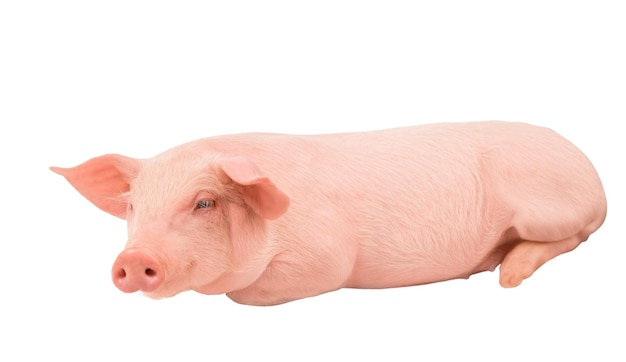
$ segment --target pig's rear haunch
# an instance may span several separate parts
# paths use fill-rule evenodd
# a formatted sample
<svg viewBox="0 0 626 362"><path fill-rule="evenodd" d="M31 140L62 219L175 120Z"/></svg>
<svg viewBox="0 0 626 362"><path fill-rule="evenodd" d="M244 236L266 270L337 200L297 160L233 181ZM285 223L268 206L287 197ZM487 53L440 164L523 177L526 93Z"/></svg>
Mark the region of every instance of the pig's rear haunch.
<svg viewBox="0 0 626 362"><path fill-rule="evenodd" d="M601 181L587 157L572 144L549 129L519 123L497 122L471 122L427 125L370 132L306 136L271 134L240 134L201 139L175 147L150 159L136 159L113 154L97 157L73 168L51 168L60 174L97 207L128 222L128 243L113 265L112 275L115 285L124 292L141 291L153 298L169 297L188 289L207 294L226 294L236 302L257 305L278 304L343 288L379 288L407 286L465 277L500 266L500 285L514 288L548 260L574 249L603 223L606 212L606 200Z"/></svg>

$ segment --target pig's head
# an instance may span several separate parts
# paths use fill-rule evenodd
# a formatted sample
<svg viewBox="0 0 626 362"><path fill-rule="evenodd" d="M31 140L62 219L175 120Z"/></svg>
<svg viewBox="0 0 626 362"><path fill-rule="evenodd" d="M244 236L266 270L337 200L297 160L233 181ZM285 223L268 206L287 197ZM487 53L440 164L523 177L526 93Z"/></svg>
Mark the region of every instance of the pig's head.
<svg viewBox="0 0 626 362"><path fill-rule="evenodd" d="M113 154L97 157L73 168L50 168L55 172L64 176L79 192L96 206L110 214L128 220L128 243L114 263L112 271L113 282L121 291L128 292L141 291L153 298L169 297L185 290L193 290L207 294L219 294L242 289L256 280L265 269L274 252L268 240L268 220L276 219L286 212L290 202L289 198L247 158L226 156L204 152L193 143L174 148L151 159L141 160Z"/></svg>

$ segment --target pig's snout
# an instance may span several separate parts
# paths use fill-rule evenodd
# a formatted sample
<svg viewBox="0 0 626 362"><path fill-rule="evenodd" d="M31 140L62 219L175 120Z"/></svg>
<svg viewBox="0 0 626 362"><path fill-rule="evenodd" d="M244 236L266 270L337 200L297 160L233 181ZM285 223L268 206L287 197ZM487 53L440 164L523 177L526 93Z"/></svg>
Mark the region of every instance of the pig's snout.
<svg viewBox="0 0 626 362"><path fill-rule="evenodd" d="M155 290L162 284L164 276L164 270L160 263L144 251L136 249L127 249L120 253L113 265L112 272L112 276L113 282L117 288L124 292L129 293L135 292L139 290L145 292L150 292Z"/></svg>

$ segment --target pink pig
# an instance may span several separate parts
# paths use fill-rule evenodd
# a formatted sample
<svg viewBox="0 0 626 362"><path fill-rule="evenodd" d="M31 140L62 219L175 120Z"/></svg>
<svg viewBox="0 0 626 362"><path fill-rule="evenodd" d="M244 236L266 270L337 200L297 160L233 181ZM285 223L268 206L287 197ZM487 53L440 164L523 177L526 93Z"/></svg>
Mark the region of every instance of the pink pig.
<svg viewBox="0 0 626 362"><path fill-rule="evenodd" d="M151 298L168 297L189 289L206 294L226 294L239 304L274 305L343 288L381 288L407 286L461 278L500 267L500 285L514 288L548 260L574 249L603 223L606 212L606 199L601 182L589 159L571 143L549 129L524 124L493 121L436 124L359 133L319 135L240 134L201 139L175 147L150 159L141 160L113 154L97 157L73 168L51 168L63 176L84 196L103 211L127 220L129 237L125 250L120 253L112 268L113 283L124 292L142 291Z"/></svg>

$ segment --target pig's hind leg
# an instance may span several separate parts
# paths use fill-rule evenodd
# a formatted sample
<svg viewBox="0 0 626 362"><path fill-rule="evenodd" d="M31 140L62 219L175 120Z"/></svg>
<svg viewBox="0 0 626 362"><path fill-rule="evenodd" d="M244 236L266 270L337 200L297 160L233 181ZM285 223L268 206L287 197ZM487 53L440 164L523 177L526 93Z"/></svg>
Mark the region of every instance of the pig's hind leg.
<svg viewBox="0 0 626 362"><path fill-rule="evenodd" d="M569 237L556 241L548 241L550 238L543 238L547 241L538 241L528 240L530 236L535 240L542 240L542 236L553 236L554 229L544 233L536 231L532 233L524 232L520 233L520 241L505 255L500 267L500 284L504 287L516 287L525 279L532 275L539 267L551 259L559 255L570 251L576 248L581 242L585 241L588 237L597 227L592 223L573 235Z"/></svg>
<svg viewBox="0 0 626 362"><path fill-rule="evenodd" d="M504 287L516 287L525 279L532 275L539 267L549 260L559 255L570 251L577 247L581 241L574 237L572 238L554 242L549 242L521 241L506 254L500 266L500 284Z"/></svg>

